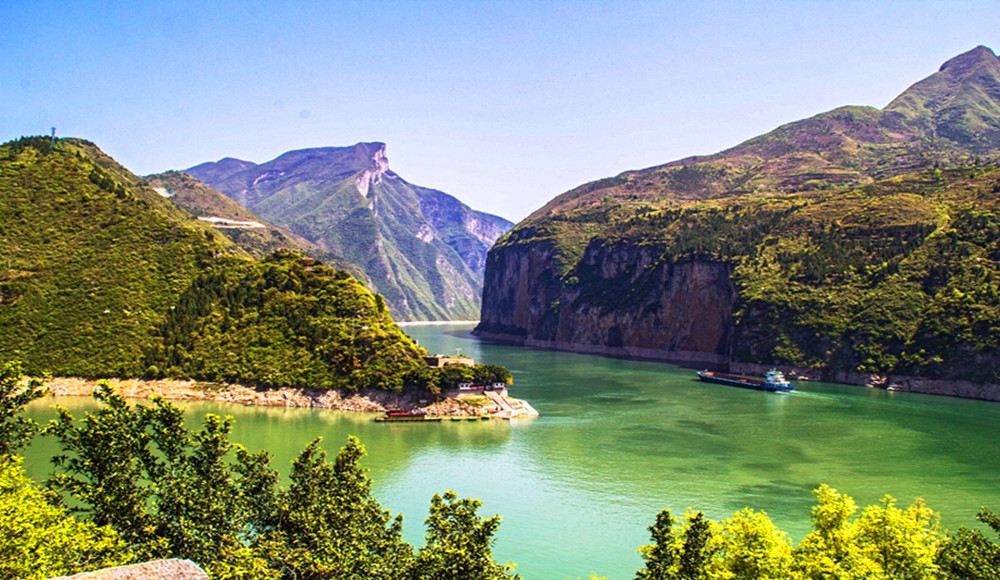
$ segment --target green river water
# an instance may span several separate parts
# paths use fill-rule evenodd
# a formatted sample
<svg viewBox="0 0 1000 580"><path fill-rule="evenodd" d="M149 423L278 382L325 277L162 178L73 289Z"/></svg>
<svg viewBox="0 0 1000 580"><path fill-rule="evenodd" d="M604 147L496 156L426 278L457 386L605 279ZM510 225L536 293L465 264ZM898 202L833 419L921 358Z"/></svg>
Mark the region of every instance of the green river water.
<svg viewBox="0 0 1000 580"><path fill-rule="evenodd" d="M764 511L796 541L808 532L812 490L824 482L854 497L863 507L890 493L906 505L919 496L941 514L944 527L972 526L981 505L1000 510L999 404L817 383L799 383L794 394L771 394L697 382L692 371L664 364L519 348L479 341L468 334L473 325L408 325L404 330L432 352L455 354L456 348L480 361L508 366L516 377L512 395L529 401L543 416L532 421L379 425L368 415L309 409L259 408L209 403L186 403L193 425L207 412L235 415L234 439L252 449L265 448L274 453L274 464L286 473L291 460L314 437L321 436L332 455L352 433L365 444L376 496L386 509L403 513L407 540L418 546L423 544L423 524L431 495L448 489L483 500L482 515L503 515L495 551L498 561L514 561L526 580L587 578L592 572L613 580L631 578L642 563L636 550L649 540L647 529L660 509L668 508L678 515L691 506L718 520L746 506ZM52 442L42 438L28 451L27 468L38 479L49 471L47 460L56 450ZM90 399L65 397L55 401L80 415L94 404ZM40 421L52 416L50 399L34 403L30 413Z"/></svg>

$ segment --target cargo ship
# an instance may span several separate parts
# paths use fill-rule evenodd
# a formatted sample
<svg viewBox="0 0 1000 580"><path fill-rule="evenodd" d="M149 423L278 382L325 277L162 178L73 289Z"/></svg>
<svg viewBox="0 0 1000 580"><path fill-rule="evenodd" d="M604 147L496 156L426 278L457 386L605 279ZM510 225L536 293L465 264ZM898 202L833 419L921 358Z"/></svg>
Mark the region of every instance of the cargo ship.
<svg viewBox="0 0 1000 580"><path fill-rule="evenodd" d="M775 392L785 392L794 390L794 386L788 381L780 371L773 369L767 372L764 380L753 378L719 373L706 370L696 372L701 381L757 390Z"/></svg>

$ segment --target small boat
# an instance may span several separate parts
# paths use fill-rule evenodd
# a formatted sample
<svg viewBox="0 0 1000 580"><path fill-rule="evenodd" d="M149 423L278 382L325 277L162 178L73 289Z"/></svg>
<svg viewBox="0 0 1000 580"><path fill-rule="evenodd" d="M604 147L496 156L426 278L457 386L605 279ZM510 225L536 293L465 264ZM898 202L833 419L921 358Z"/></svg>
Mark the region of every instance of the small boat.
<svg viewBox="0 0 1000 580"><path fill-rule="evenodd" d="M387 423L388 422L394 423L405 422L441 422L441 417L428 417L427 412L423 410L407 411L400 409L387 409L384 416L376 417L375 422Z"/></svg>
<svg viewBox="0 0 1000 580"><path fill-rule="evenodd" d="M781 372L775 369L770 369L763 380L735 375L724 374L705 370L697 372L697 375L702 381L738 387L764 391L779 392L785 392L794 390L794 386L787 380Z"/></svg>

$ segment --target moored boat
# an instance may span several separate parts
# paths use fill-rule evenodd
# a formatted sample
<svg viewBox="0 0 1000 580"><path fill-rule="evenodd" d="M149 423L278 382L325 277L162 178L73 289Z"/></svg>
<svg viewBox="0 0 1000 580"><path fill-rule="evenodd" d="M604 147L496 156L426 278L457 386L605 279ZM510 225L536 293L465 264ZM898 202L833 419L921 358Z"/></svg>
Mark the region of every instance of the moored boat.
<svg viewBox="0 0 1000 580"><path fill-rule="evenodd" d="M781 372L775 369L770 369L763 380L755 378L726 374L705 370L697 372L697 376L702 381L738 387L764 391L779 392L793 391L794 387L784 376Z"/></svg>
<svg viewBox="0 0 1000 580"><path fill-rule="evenodd" d="M428 417L426 411L422 410L407 411L400 409L387 409L384 416L376 417L375 422L439 422L443 419L439 417Z"/></svg>

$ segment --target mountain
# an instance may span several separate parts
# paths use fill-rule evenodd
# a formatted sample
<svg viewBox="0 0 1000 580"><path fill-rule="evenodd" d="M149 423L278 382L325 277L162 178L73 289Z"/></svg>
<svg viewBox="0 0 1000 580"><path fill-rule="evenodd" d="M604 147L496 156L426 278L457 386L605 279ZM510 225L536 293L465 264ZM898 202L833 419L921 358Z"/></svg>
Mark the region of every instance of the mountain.
<svg viewBox="0 0 1000 580"><path fill-rule="evenodd" d="M213 188L185 173L177 171L169 171L163 173L145 176L143 181L158 193L212 226L251 256L261 258L279 249L288 249L324 262L338 269L347 271L356 278L364 280L364 275L357 267L338 256L325 250L288 230L262 219Z"/></svg>
<svg viewBox="0 0 1000 580"><path fill-rule="evenodd" d="M1000 327L1000 299L992 288L998 278L998 173L992 162L1000 153L1000 62L990 49L980 47L946 62L937 73L909 88L885 108L845 107L788 124L717 154L693 157L589 183L556 197L499 239L487 258L480 334L530 345L743 369L751 365L786 365L820 377L857 383L875 374L998 383L1000 362L995 336Z"/></svg>
<svg viewBox="0 0 1000 580"><path fill-rule="evenodd" d="M260 165L229 158L185 170L263 218L286 227L311 242L357 265L371 282L373 289L383 296L397 318L407 320L470 319L478 316L486 252L496 239L513 225L504 219L472 210L448 194L408 183L390 169L384 143L360 143L353 146L317 148L292 151Z"/></svg>
<svg viewBox="0 0 1000 580"><path fill-rule="evenodd" d="M278 386L402 389L404 382L419 389L427 372L422 350L399 330L382 301L347 273L283 248L256 260L213 226L163 196L190 178L177 174L145 181L128 171L87 140L28 137L0 145L0 360L21 360L27 373L101 377L168 376ZM232 218L251 218L209 195L187 201L214 213L236 212Z"/></svg>

